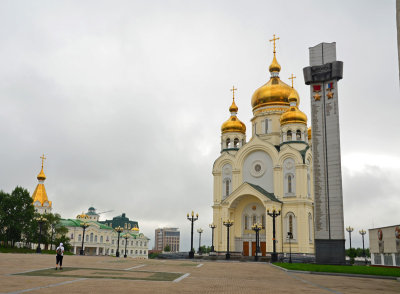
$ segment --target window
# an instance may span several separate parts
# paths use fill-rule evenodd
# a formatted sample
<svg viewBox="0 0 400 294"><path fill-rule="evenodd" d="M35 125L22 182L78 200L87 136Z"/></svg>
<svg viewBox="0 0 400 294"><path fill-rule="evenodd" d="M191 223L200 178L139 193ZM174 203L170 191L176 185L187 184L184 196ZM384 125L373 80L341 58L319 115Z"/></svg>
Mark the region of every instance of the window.
<svg viewBox="0 0 400 294"><path fill-rule="evenodd" d="M135 250L135 254L138 254L138 250Z"/></svg>
<svg viewBox="0 0 400 294"><path fill-rule="evenodd" d="M252 223L253 225L257 223L257 219L256 215L253 215L252 219Z"/></svg>
<svg viewBox="0 0 400 294"><path fill-rule="evenodd" d="M234 148L238 148L239 146L238 147L239 143L239 139L237 138L235 138L234 141Z"/></svg>
<svg viewBox="0 0 400 294"><path fill-rule="evenodd" d="M124 240L122 240L122 245L124 245Z"/></svg>
<svg viewBox="0 0 400 294"><path fill-rule="evenodd" d="M71 234L70 239L73 240L74 236L75 235Z"/></svg>
<svg viewBox="0 0 400 294"><path fill-rule="evenodd" d="M291 141L292 139L292 132L293 131L289 130L287 132L287 141Z"/></svg>
<svg viewBox="0 0 400 294"><path fill-rule="evenodd" d="M290 232L293 236L293 216L291 215L289 215L289 228L288 232Z"/></svg>
<svg viewBox="0 0 400 294"><path fill-rule="evenodd" d="M228 178L225 182L225 196L229 196L229 180Z"/></svg>
<svg viewBox="0 0 400 294"><path fill-rule="evenodd" d="M146 254L146 250L145 251L144 249L143 254Z"/></svg>
<svg viewBox="0 0 400 294"><path fill-rule="evenodd" d="M147 246L147 242L144 242L144 246Z"/></svg>
<svg viewBox="0 0 400 294"><path fill-rule="evenodd" d="M100 236L100 243L103 243L103 236Z"/></svg>
<svg viewBox="0 0 400 294"><path fill-rule="evenodd" d="M288 193L292 193L292 176L290 175L288 175Z"/></svg>
<svg viewBox="0 0 400 294"><path fill-rule="evenodd" d="M133 254L133 250L130 250L130 254Z"/></svg>
<svg viewBox="0 0 400 294"><path fill-rule="evenodd" d="M95 242L97 242L98 238L96 234L95 237Z"/></svg>
<svg viewBox="0 0 400 294"><path fill-rule="evenodd" d="M248 217L246 214L244 217L244 229L247 230L248 230Z"/></svg>
<svg viewBox="0 0 400 294"><path fill-rule="evenodd" d="M114 244L114 240L112 240L112 244Z"/></svg>
<svg viewBox="0 0 400 294"><path fill-rule="evenodd" d="M268 134L268 119L266 119L265 122L265 134Z"/></svg>
<svg viewBox="0 0 400 294"><path fill-rule="evenodd" d="M88 242L89 240L89 235L86 235L86 239L85 242Z"/></svg>
<svg viewBox="0 0 400 294"><path fill-rule="evenodd" d="M133 241L131 241L131 246L133 246Z"/></svg>
<svg viewBox="0 0 400 294"><path fill-rule="evenodd" d="M78 236L78 241L81 241L82 237L80 233Z"/></svg>
<svg viewBox="0 0 400 294"><path fill-rule="evenodd" d="M142 241L140 241L140 246L142 246Z"/></svg>
<svg viewBox="0 0 400 294"><path fill-rule="evenodd" d="M93 242L93 233L90 233L90 242Z"/></svg>
<svg viewBox="0 0 400 294"><path fill-rule="evenodd" d="M296 140L299 140L297 141L301 140L301 132L302 131L298 130L296 132Z"/></svg>
<svg viewBox="0 0 400 294"><path fill-rule="evenodd" d="M112 248L111 251L112 255L114 252L114 250Z"/></svg>
<svg viewBox="0 0 400 294"><path fill-rule="evenodd" d="M136 241L136 246L138 246L138 241Z"/></svg>
<svg viewBox="0 0 400 294"><path fill-rule="evenodd" d="M290 242L289 241L287 237L289 232L290 234L291 232L293 241L295 241L297 238L296 219L295 215L292 212L288 212L285 217L285 223L286 233L285 231L286 237L286 242Z"/></svg>
<svg viewBox="0 0 400 294"><path fill-rule="evenodd" d="M230 138L227 138L226 141L226 148L230 148Z"/></svg>
<svg viewBox="0 0 400 294"><path fill-rule="evenodd" d="M142 254L142 250L140 250L140 254Z"/></svg>

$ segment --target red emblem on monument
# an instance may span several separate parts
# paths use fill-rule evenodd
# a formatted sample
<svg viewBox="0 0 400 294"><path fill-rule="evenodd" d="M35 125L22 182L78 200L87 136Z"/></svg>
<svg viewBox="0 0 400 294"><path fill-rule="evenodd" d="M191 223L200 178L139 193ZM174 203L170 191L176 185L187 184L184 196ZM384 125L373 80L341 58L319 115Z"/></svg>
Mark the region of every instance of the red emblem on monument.
<svg viewBox="0 0 400 294"><path fill-rule="evenodd" d="M321 85L313 85L313 92L316 92L317 93L321 91Z"/></svg>

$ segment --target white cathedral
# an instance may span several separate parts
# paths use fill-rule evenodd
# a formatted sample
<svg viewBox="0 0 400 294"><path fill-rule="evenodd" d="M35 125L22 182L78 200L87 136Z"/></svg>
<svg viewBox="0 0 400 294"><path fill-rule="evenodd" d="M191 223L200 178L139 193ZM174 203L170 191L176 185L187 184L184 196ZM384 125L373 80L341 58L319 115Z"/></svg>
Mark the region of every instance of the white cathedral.
<svg viewBox="0 0 400 294"><path fill-rule="evenodd" d="M271 76L269 81L254 92L251 102L253 114L252 122L252 138L246 142L246 125L237 118L238 108L235 103L233 91L233 102L229 109L231 116L221 127L221 154L214 163L212 172L214 177L213 196L213 222L216 226L214 234L214 245L217 252L227 251L227 229L223 223L228 220L233 221L233 225L230 229L229 250L245 256L255 256L255 233L252 229L252 224L259 224L263 227L260 232L260 248L263 256L273 251L273 219L267 214L274 210L281 215L275 218L276 240L276 252L289 252L289 240L292 252L314 254L313 223L313 182L311 142L311 128L307 129L307 116L299 110L299 95L293 87L293 75L291 87L280 80L279 74L281 67L277 61L274 42L273 61L269 68ZM292 239L288 239L288 232L292 233Z"/></svg>

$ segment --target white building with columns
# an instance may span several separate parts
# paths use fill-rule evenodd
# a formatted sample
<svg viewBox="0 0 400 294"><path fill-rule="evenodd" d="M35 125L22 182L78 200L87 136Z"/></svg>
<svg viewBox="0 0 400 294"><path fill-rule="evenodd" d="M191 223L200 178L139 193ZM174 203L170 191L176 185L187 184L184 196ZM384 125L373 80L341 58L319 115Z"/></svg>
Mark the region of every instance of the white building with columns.
<svg viewBox="0 0 400 294"><path fill-rule="evenodd" d="M212 171L214 180L213 193L213 221L216 226L214 233L214 245L216 251L223 252L227 251L227 229L222 222L230 219L234 223L230 230L230 251L247 256L255 256L255 233L252 229L252 225L258 223L263 227L260 233L260 245L263 256L273 251L273 222L268 213L274 210L280 214L276 219L276 252L289 252L288 232L292 233L291 246L292 252L314 254L313 217L313 193L311 130L307 128L307 116L299 110L300 97L293 87L293 75L291 87L282 81L279 76L281 67L277 61L274 47L273 61L268 70L271 76L268 82L254 92L251 101L253 116L251 120L252 131L250 140L246 141L246 125L237 118L238 108L235 102L235 95L233 91L233 102L229 109L231 117L221 126L221 153L214 163Z"/></svg>

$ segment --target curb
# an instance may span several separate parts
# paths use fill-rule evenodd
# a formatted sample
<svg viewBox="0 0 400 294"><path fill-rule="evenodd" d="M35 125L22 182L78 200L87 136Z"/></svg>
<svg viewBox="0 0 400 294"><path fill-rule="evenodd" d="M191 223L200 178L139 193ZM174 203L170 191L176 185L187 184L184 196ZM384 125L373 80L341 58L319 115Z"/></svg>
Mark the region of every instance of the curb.
<svg viewBox="0 0 400 294"><path fill-rule="evenodd" d="M322 272L307 271L293 270L289 270L285 268L280 267L273 264L269 264L272 266L283 271L290 273L312 274L317 275L323 275L338 276L353 277L362 278L383 279L396 280L400 283L400 277L388 276L367 275L361 274L342 273Z"/></svg>

